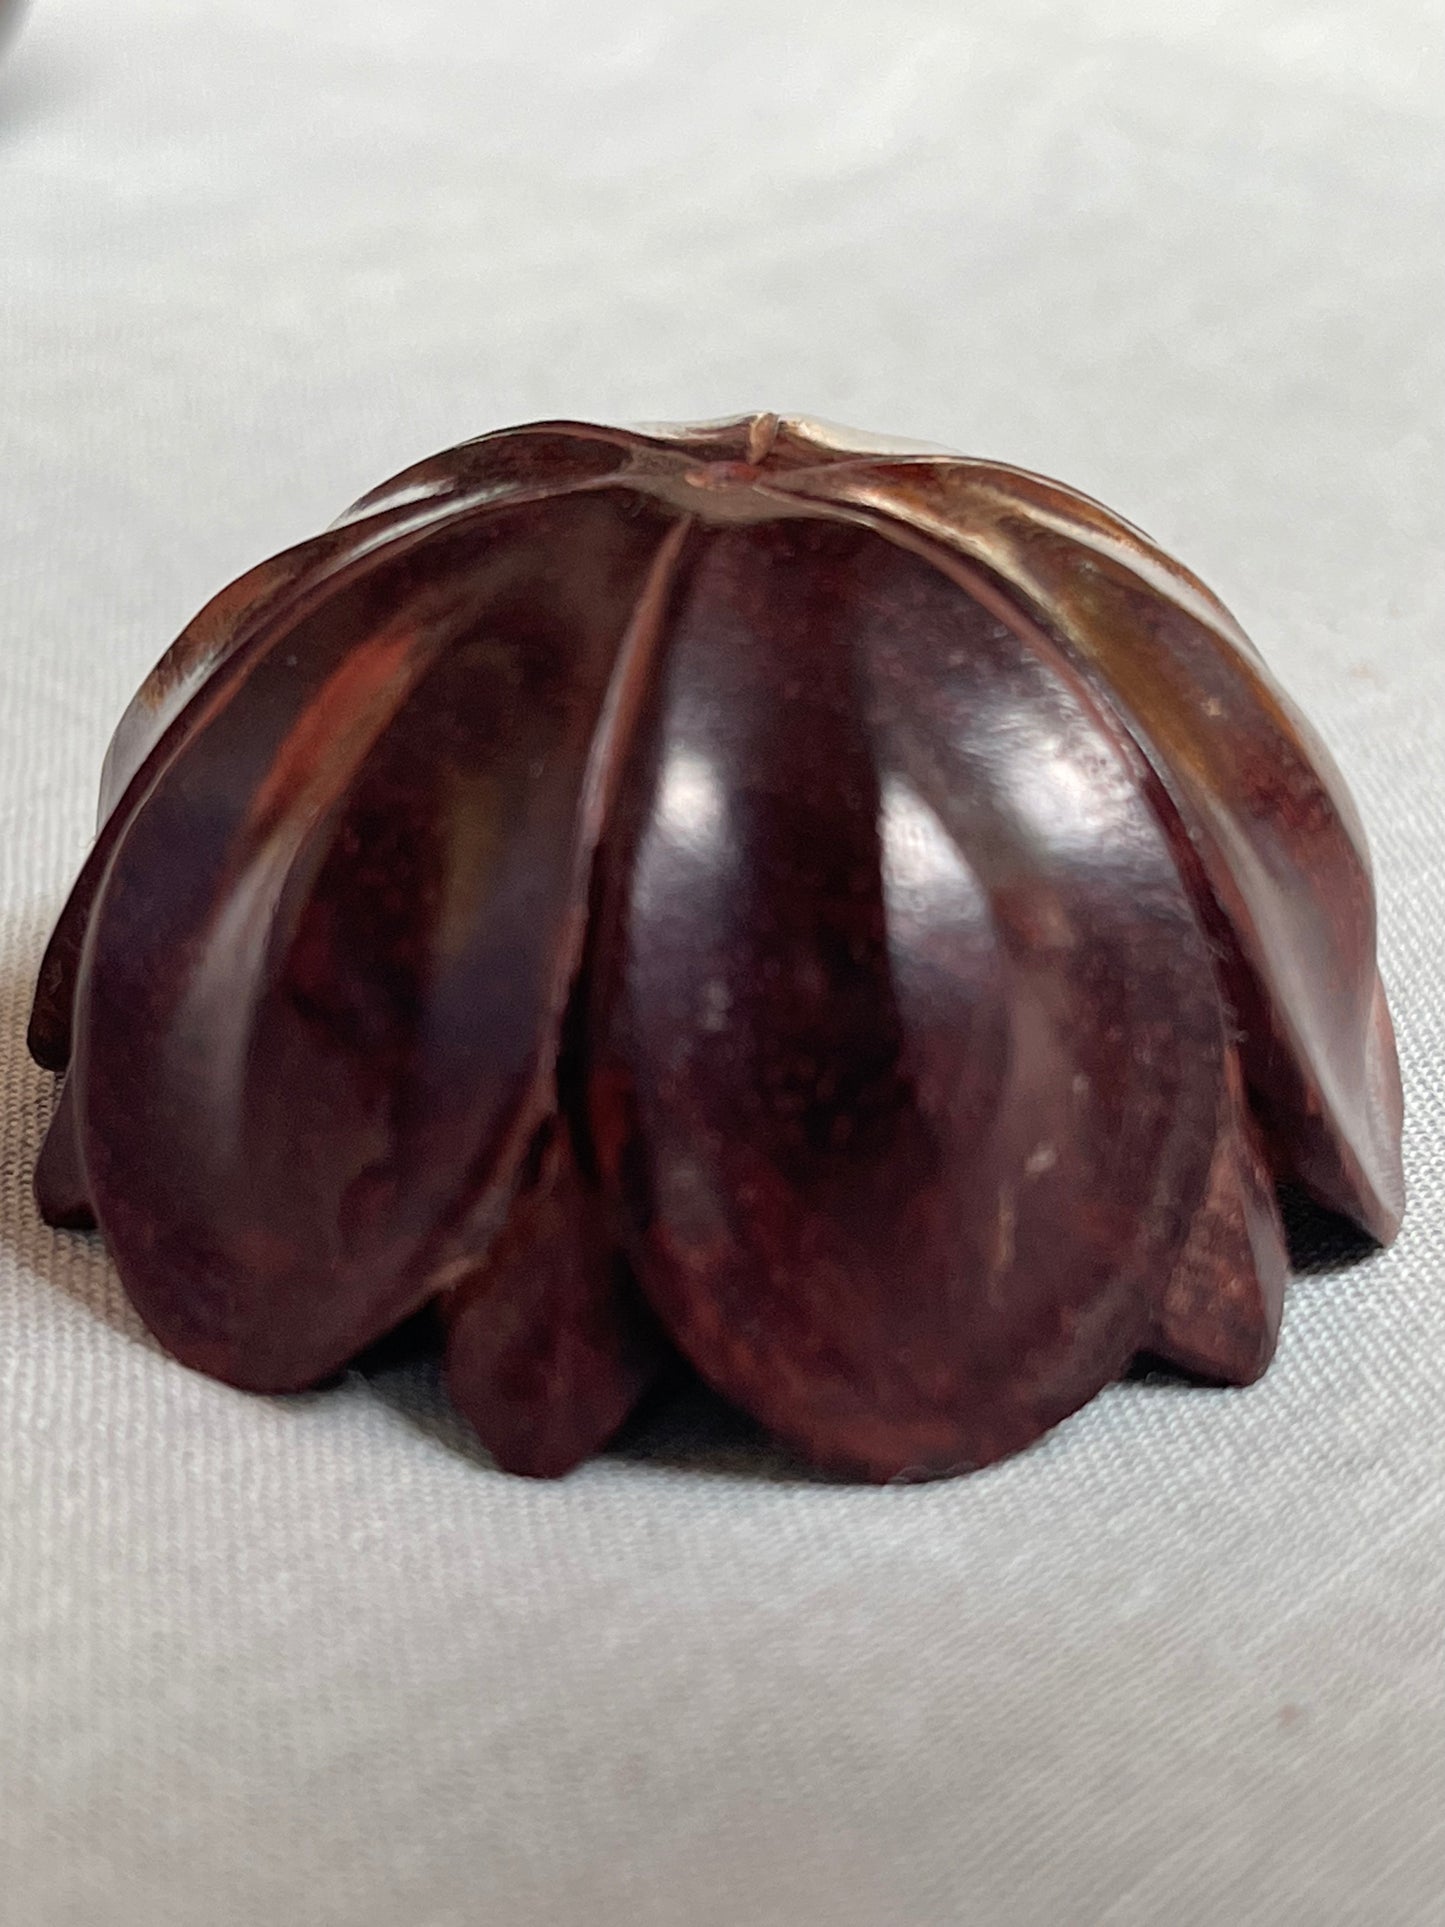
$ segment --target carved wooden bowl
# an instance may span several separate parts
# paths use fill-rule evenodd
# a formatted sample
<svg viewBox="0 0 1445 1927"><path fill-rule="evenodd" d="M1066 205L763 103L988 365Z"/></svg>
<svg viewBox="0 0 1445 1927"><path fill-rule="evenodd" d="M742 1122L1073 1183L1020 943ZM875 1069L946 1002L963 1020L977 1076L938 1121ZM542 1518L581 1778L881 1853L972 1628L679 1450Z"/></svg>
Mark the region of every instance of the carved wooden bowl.
<svg viewBox="0 0 1445 1927"><path fill-rule="evenodd" d="M237 1385L273 1392L314 1385L430 1302L442 1313L452 1396L503 1467L558 1474L606 1442L672 1352L818 1465L882 1481L973 1468L1030 1443L1148 1351L1216 1380L1251 1381L1272 1355L1288 1262L1274 1186L1287 1179L1383 1241L1400 1222L1400 1095L1363 833L1339 774L1219 601L1136 529L1072 490L1000 464L877 445L763 414L713 426L635 432L553 422L488 435L402 473L324 534L245 575L200 613L121 721L105 767L100 834L46 955L31 1034L38 1059L68 1075L37 1180L51 1222L98 1223L139 1313L178 1359Z"/></svg>

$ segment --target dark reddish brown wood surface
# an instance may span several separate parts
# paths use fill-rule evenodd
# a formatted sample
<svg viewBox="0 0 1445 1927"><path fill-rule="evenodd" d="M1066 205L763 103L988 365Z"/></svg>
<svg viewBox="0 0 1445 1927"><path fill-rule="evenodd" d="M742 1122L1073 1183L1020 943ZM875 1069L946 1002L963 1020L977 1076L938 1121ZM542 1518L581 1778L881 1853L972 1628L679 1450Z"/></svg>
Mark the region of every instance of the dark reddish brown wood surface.
<svg viewBox="0 0 1445 1927"><path fill-rule="evenodd" d="M136 697L106 760L100 833L44 960L31 1045L66 1081L36 1185L52 1223L98 1222L135 1305L178 1358L242 1386L281 1391L318 1382L433 1300L441 1311L453 1397L503 1467L560 1473L608 1440L672 1349L817 1464L880 1480L982 1465L1039 1437L1148 1349L1202 1375L1247 1383L1270 1361L1288 1264L1273 1183L1287 1177L1383 1239L1401 1212L1399 1075L1374 957L1374 901L1363 835L1339 776L1216 599L1137 531L1070 490L995 464L856 447L808 424L763 417L648 434L555 423L484 438L406 470L320 537L246 575L204 610Z"/></svg>

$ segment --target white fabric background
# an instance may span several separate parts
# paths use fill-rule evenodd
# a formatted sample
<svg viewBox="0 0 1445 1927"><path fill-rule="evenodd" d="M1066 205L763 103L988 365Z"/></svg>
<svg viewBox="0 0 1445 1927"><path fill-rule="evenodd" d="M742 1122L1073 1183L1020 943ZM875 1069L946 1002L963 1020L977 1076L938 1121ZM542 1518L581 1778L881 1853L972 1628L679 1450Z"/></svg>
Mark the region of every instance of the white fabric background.
<svg viewBox="0 0 1445 1927"><path fill-rule="evenodd" d="M37 0L0 76L0 1920L15 1927L904 1927L1445 1922L1445 1111L1439 1079L1445 1039L1445 594L1441 428L1445 391L1445 17L1421 0L624 0ZM1372 826L1409 1091L1412 1216L1395 1252L1297 1285L1275 1370L1248 1394L1129 1383L1017 1462L953 1485L876 1492L808 1481L715 1414L689 1409L559 1486L508 1481L473 1455L420 1367L289 1402L246 1399L170 1365L146 1340L92 1242L38 1227L27 1179L50 1094L19 1042L38 946L83 850L105 736L140 674L210 591L413 457L487 427L538 416L701 417L771 406L950 443L1063 475L1176 546L1231 602L1337 750Z"/></svg>

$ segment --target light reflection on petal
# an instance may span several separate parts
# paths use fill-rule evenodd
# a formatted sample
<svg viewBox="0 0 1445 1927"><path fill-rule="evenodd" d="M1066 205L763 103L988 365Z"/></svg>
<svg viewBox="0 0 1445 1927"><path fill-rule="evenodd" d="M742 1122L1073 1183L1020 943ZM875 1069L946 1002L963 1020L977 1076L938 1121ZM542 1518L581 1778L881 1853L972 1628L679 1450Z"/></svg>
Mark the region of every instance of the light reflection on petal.
<svg viewBox="0 0 1445 1927"><path fill-rule="evenodd" d="M998 776L1014 815L1039 850L1067 862L1117 863L1121 845L1132 844L1131 824L1136 805L1136 787L1127 769L1101 745L1059 737L1034 742L1027 757L1002 759Z"/></svg>
<svg viewBox="0 0 1445 1927"><path fill-rule="evenodd" d="M904 780L893 776L885 783L883 797L883 842L885 885L891 906L898 900L958 890L961 878L972 892L972 881L957 848L932 810Z"/></svg>
<svg viewBox="0 0 1445 1927"><path fill-rule="evenodd" d="M669 753L662 775L658 808L659 825L672 843L689 847L699 855L710 853L726 831L726 809L723 789L711 760L695 750L680 747Z"/></svg>

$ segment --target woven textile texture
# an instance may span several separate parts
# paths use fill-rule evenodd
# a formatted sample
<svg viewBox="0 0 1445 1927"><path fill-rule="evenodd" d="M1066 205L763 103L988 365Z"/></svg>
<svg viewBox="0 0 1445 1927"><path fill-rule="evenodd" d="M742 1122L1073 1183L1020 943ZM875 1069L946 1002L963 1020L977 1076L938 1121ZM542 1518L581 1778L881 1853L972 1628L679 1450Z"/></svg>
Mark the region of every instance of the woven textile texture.
<svg viewBox="0 0 1445 1927"><path fill-rule="evenodd" d="M1434 0L829 0L487 0L35 0L0 66L0 1912L4 1927L1119 1927L1445 1923L1445 475L1445 18ZM699 1398L663 1412L618 1450L556 1486L499 1477L449 1416L430 1367L398 1364L293 1401L245 1398L168 1363L136 1323L97 1244L40 1228L27 1187L51 1093L21 1046L31 979L48 924L84 851L105 738L139 676L208 593L414 457L486 428L541 416L699 419L758 405L944 442L1060 475L1140 521L1222 592L1338 753L1371 829L1383 904L1382 949L1406 1064L1411 1215L1396 1249L1349 1263L1323 1233L1292 1293L1278 1364L1248 1393L1130 1381L1016 1461L953 1484L873 1491L813 1480Z"/></svg>

